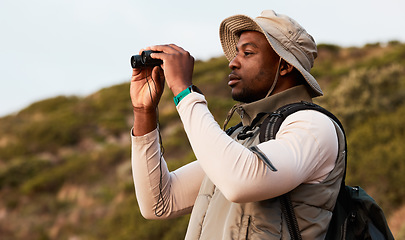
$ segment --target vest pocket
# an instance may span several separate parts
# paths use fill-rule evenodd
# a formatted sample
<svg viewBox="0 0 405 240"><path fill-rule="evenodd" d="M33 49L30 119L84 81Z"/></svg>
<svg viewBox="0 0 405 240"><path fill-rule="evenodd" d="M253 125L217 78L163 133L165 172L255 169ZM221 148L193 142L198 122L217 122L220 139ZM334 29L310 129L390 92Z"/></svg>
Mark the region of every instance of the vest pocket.
<svg viewBox="0 0 405 240"><path fill-rule="evenodd" d="M251 216L249 215L245 215L242 217L241 226L239 237L238 239L241 240L245 240L249 239L249 231L251 223Z"/></svg>

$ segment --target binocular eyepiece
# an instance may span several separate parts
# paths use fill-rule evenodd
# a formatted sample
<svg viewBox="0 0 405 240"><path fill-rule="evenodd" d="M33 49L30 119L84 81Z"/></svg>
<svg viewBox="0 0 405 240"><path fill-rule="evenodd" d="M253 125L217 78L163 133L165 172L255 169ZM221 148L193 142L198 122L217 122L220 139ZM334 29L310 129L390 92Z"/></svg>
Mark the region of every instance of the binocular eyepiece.
<svg viewBox="0 0 405 240"><path fill-rule="evenodd" d="M132 68L137 68L160 66L163 62L161 59L157 59L151 58L150 54L153 53L158 53L161 51L157 51L148 50L141 52L141 55L133 55L130 60Z"/></svg>

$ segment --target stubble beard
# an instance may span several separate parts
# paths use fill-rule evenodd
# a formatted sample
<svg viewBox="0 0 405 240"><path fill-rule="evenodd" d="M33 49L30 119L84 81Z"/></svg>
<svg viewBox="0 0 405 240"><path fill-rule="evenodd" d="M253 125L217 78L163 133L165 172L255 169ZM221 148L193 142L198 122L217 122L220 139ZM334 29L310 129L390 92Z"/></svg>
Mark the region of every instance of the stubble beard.
<svg viewBox="0 0 405 240"><path fill-rule="evenodd" d="M254 93L249 89L248 88L244 88L238 93L237 91L235 94L233 90L232 93L232 99L239 102L244 103L250 103L258 100Z"/></svg>

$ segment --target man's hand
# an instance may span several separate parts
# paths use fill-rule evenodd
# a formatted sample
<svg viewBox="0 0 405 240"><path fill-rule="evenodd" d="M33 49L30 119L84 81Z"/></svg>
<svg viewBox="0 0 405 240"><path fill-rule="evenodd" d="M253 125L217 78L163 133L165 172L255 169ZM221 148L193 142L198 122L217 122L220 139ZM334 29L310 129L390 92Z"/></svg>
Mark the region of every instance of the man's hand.
<svg viewBox="0 0 405 240"><path fill-rule="evenodd" d="M133 134L136 136L141 136L154 130L157 126L156 121L157 115L156 110L164 89L164 77L162 69L159 67L152 68L133 69L130 88L130 92L133 108L134 115L134 119Z"/></svg>
<svg viewBox="0 0 405 240"><path fill-rule="evenodd" d="M154 67L152 70L151 68L133 69L131 81L130 92L133 108L135 112L142 112L155 111L157 107L164 89L164 77L162 69L159 67Z"/></svg>
<svg viewBox="0 0 405 240"><path fill-rule="evenodd" d="M169 87L175 96L192 84L192 76L194 64L194 59L190 54L182 48L173 44L161 45L149 47L140 51L141 52L145 50L161 51L158 53L152 53L150 57L163 60L163 64L159 67L134 69L132 74L130 91L134 114L134 122L133 135L138 136L143 135L155 129L156 127L156 110L164 89L164 82L166 81Z"/></svg>
<svg viewBox="0 0 405 240"><path fill-rule="evenodd" d="M157 58L163 60L163 64L162 66L167 84L175 96L182 91L192 84L192 77L194 65L194 58L190 54L182 48L178 46L173 44L163 45L153 46L146 49L147 50L161 51L161 53L152 53L151 56L153 58Z"/></svg>

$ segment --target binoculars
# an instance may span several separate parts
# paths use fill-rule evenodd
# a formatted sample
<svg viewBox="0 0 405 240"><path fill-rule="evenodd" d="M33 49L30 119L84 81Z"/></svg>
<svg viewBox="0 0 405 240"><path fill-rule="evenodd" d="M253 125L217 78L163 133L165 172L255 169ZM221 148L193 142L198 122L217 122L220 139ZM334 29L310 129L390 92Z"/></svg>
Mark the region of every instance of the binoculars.
<svg viewBox="0 0 405 240"><path fill-rule="evenodd" d="M142 52L141 55L133 55L130 60L132 68L137 68L152 67L161 65L164 62L160 59L157 59L151 58L150 54L153 53L158 53L161 51L156 51L148 50Z"/></svg>

